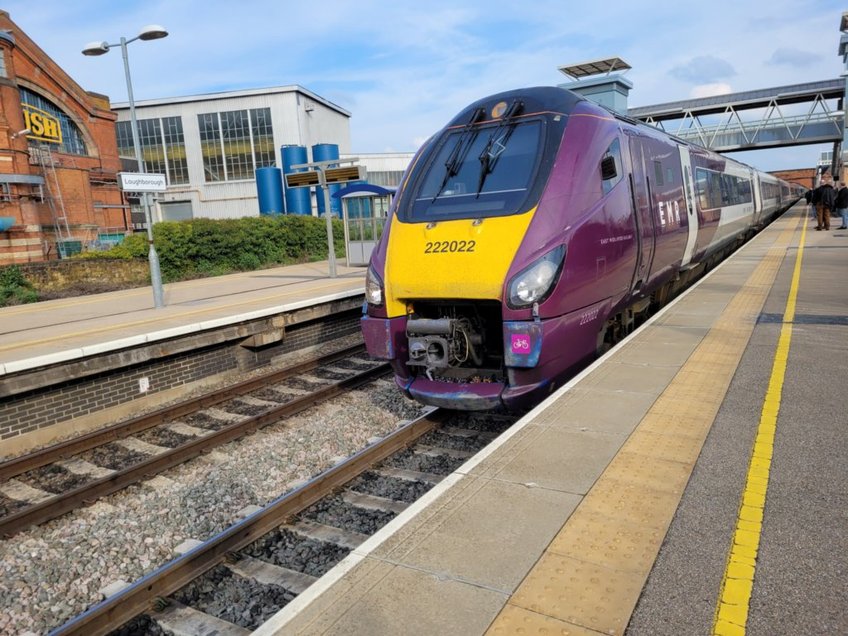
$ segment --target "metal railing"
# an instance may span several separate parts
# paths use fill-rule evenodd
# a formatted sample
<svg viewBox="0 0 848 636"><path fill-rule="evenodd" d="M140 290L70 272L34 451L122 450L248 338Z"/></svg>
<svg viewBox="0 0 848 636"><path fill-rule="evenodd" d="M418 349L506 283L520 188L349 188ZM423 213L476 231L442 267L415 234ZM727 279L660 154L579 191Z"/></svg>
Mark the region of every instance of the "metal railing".
<svg viewBox="0 0 848 636"><path fill-rule="evenodd" d="M786 143L794 141L837 141L842 139L842 112L831 112L818 114L781 117L774 119L744 122L738 119L730 119L722 123L705 125L696 119L684 119L676 129L668 125L661 127L666 131L688 141L696 141L705 147L716 150L725 150L729 147L757 145L761 144L772 145L776 142Z"/></svg>

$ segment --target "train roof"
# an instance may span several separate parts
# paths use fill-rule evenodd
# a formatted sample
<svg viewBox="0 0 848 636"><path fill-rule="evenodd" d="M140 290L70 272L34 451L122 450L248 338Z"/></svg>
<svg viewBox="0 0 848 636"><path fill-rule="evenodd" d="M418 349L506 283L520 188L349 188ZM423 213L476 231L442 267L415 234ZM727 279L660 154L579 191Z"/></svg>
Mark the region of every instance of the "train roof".
<svg viewBox="0 0 848 636"><path fill-rule="evenodd" d="M465 108L449 122L448 127L453 127L468 124L478 110L482 108L486 114L486 119L492 119L491 114L495 106L503 102L508 106L517 100L523 102L522 114L548 112L561 113L566 115L570 114L577 103L587 101L586 98L566 89L553 86L539 86L527 88L517 89L494 94L476 101Z"/></svg>

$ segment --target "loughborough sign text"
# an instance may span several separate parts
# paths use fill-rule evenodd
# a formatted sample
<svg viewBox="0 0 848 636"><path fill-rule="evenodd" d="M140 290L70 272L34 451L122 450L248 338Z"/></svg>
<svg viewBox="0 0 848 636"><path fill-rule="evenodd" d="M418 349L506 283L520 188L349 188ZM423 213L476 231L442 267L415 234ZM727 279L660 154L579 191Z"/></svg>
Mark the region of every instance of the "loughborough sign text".
<svg viewBox="0 0 848 636"><path fill-rule="evenodd" d="M119 173L122 190L132 192L164 192L166 189L166 178L164 174L134 173Z"/></svg>

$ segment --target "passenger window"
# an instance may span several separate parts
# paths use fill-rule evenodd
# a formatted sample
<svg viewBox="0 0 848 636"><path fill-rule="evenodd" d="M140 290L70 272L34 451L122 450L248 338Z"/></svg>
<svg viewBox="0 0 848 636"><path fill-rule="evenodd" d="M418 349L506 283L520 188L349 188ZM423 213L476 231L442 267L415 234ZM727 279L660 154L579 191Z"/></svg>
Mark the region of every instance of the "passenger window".
<svg viewBox="0 0 848 636"><path fill-rule="evenodd" d="M664 185L662 165L660 161L654 159L653 163L654 167L655 179L655 185L660 186Z"/></svg>
<svg viewBox="0 0 848 636"><path fill-rule="evenodd" d="M615 139L604 154L600 164L600 168L603 194L606 195L622 178L622 165L620 143L618 139Z"/></svg>

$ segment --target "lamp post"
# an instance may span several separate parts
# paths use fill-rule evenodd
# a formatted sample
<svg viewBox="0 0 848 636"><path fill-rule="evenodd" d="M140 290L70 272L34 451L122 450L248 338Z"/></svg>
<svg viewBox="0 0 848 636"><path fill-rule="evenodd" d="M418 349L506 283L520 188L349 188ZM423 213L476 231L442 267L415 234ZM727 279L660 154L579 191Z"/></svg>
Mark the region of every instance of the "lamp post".
<svg viewBox="0 0 848 636"><path fill-rule="evenodd" d="M110 44L104 41L88 43L81 53L88 56L97 56L105 54L113 47L120 45L123 59L131 120L131 126L134 148L139 172L144 174L145 170L141 149L128 58L127 45L137 40L151 40L164 38L169 34L161 25L147 25L136 37L128 39L121 36L119 44ZM149 264L153 291L155 308L164 307L162 282L158 256L153 242L152 219L147 192L141 192L142 200L147 228Z"/></svg>

